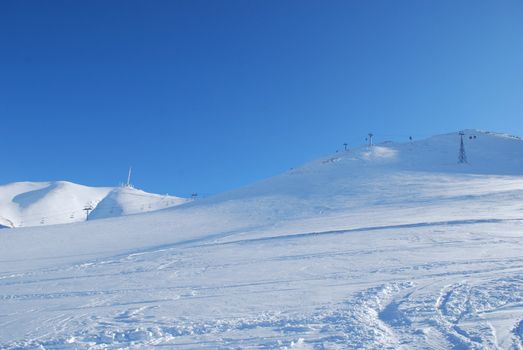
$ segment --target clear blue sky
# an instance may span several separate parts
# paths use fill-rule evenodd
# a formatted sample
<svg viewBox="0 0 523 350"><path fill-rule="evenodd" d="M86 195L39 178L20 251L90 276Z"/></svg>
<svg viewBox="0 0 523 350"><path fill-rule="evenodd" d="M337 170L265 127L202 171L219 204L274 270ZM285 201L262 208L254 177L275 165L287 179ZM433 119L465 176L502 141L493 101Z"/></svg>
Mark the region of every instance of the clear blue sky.
<svg viewBox="0 0 523 350"><path fill-rule="evenodd" d="M314 1L299 0L179 1L51 1L4 0L0 2L0 142L1 160L0 183L25 180L67 180L88 185L115 185L125 179L128 165L134 165L134 183L146 191L186 195L192 192L214 193L251 183L341 148L344 141L354 146L364 142L366 132L373 131L377 140L403 140L466 128L478 128L523 134L523 1L394 0Z"/></svg>

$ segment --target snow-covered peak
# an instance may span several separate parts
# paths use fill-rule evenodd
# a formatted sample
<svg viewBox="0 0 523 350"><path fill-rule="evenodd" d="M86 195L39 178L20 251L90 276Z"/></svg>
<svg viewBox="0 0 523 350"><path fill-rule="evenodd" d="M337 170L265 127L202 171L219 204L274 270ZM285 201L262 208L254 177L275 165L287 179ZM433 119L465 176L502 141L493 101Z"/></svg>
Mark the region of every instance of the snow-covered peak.
<svg viewBox="0 0 523 350"><path fill-rule="evenodd" d="M132 187L118 187L110 191L99 203L90 215L90 218L94 219L128 215L141 212L146 212L158 210L179 205L191 201L188 199L165 195L152 194Z"/></svg>
<svg viewBox="0 0 523 350"><path fill-rule="evenodd" d="M458 164L461 137L459 132L438 135L425 139L402 142L385 142L367 145L326 156L276 176L239 189L224 193L193 203L188 207L205 208L212 205L214 210L226 211L230 214L251 215L255 222L264 222L286 217L303 217L356 206L363 202L382 201L386 198L399 200L403 196L410 196L409 192L423 193L430 192L426 187L431 186L431 191L447 176L494 175L523 175L523 139L510 135L470 129L464 131L463 140L468 163ZM146 212L176 206L188 200L176 197L150 194L136 189L125 187L112 187L94 188L61 181L57 182L22 182L0 186L0 225L9 227L32 226L85 221L85 205L94 207L89 218L96 219ZM404 186L410 182L410 191L395 192L393 186ZM421 184L424 180L434 184ZM454 177L453 184L459 183Z"/></svg>
<svg viewBox="0 0 523 350"><path fill-rule="evenodd" d="M184 203L186 200L178 197L150 194L134 188L94 187L85 186L65 181L56 181L52 182L19 182L7 184L0 186L0 226L13 227L34 226L77 222L86 220L86 206L94 209L89 218L95 219L123 215L127 215L156 210ZM103 209L98 209L98 204L102 204ZM107 209L110 202L110 209Z"/></svg>
<svg viewBox="0 0 523 350"><path fill-rule="evenodd" d="M403 143L395 142L378 143L372 146L367 145L326 156L280 174L244 187L195 202L187 207L234 217L236 221L245 220L252 226L274 225L284 221L295 220L300 221L311 217L335 215L340 212L355 212L363 208L376 205L400 205L410 203L433 201L437 198L455 198L472 193L479 197L496 191L513 190L523 190L523 183L520 179L523 173L523 140L506 135L474 130L465 130L464 145L468 163L458 164L461 137L458 132L434 136L426 139Z"/></svg>
<svg viewBox="0 0 523 350"><path fill-rule="evenodd" d="M523 158L519 156L523 151L523 141L518 137L506 134L469 129L463 131L463 141L467 160L466 164L459 164L458 160L461 136L459 132L437 135L430 138L401 143L388 141L370 146L364 146L332 155L306 165L300 170L320 170L326 164L335 164L357 174L362 167L383 166L397 170L416 170L421 171L484 174L511 175L518 175L523 174Z"/></svg>

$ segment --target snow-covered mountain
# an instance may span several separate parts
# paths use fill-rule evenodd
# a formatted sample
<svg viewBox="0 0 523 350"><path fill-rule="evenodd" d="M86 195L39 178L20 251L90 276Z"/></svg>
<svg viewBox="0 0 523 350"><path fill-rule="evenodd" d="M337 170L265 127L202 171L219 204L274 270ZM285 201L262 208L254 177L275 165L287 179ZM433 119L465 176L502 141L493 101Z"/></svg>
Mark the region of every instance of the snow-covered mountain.
<svg viewBox="0 0 523 350"><path fill-rule="evenodd" d="M89 187L63 181L55 182L22 182L12 183L0 186L0 225L4 227L22 227L80 222L86 220L86 213L84 209L89 206L95 209L89 214L89 219L95 219L148 212L185 203L189 200L177 197L152 194L130 187Z"/></svg>
<svg viewBox="0 0 523 350"><path fill-rule="evenodd" d="M510 135L465 130L464 143L468 164L457 164L460 139L458 132L406 143L387 142L334 154L246 187L162 211L68 225L22 228L12 234L7 230L0 231L0 349L111 349L132 348L223 349L228 348L273 349L523 349L523 232L523 141Z"/></svg>

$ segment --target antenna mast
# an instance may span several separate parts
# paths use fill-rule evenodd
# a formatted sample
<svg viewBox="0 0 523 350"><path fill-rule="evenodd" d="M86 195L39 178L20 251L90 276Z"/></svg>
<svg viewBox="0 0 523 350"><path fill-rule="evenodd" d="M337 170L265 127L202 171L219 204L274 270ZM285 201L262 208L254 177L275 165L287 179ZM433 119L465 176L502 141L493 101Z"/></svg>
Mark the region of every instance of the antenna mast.
<svg viewBox="0 0 523 350"><path fill-rule="evenodd" d="M125 187L130 188L132 187L131 182L132 167L129 167L128 178L127 177L127 182L125 186Z"/></svg>
<svg viewBox="0 0 523 350"><path fill-rule="evenodd" d="M459 133L460 137L460 147L458 161L459 164L464 164L468 163L467 160L463 139L464 134L465 135L463 131L462 131Z"/></svg>

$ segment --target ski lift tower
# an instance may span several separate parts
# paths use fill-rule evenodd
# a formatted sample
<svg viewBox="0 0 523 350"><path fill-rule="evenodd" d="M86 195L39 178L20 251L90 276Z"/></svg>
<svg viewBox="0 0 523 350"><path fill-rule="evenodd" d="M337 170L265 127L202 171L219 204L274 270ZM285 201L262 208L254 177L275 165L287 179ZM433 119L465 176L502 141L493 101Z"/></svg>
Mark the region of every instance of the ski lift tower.
<svg viewBox="0 0 523 350"><path fill-rule="evenodd" d="M462 131L459 133L460 137L460 147L458 161L459 164L464 164L468 163L467 160L463 139L464 134L465 135L463 131Z"/></svg>
<svg viewBox="0 0 523 350"><path fill-rule="evenodd" d="M369 142L368 146L371 147L372 147L373 144L372 139L374 135L372 134L374 133L369 133L368 136L368 142Z"/></svg>
<svg viewBox="0 0 523 350"><path fill-rule="evenodd" d="M91 203L88 203L84 208L83 210L86 212L86 221L90 220L89 219L89 214L93 209L93 207Z"/></svg>

